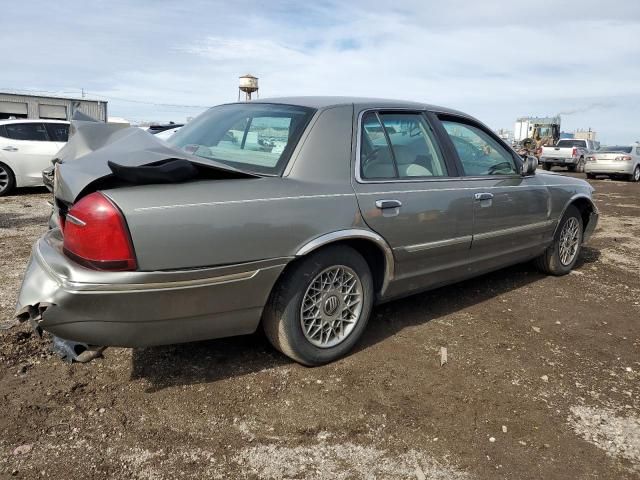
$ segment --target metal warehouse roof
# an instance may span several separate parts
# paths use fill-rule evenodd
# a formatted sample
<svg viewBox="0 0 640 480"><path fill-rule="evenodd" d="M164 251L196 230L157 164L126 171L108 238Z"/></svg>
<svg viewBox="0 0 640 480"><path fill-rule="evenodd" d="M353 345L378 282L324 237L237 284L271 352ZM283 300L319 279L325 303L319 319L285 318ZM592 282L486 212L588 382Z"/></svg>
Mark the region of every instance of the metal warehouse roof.
<svg viewBox="0 0 640 480"><path fill-rule="evenodd" d="M6 95L23 96L43 98L49 98L65 100L83 101L94 102L100 102L107 103L107 100L96 98L87 97L73 96L62 94L53 93L44 91L31 91L23 90L5 89L0 91L0 95Z"/></svg>

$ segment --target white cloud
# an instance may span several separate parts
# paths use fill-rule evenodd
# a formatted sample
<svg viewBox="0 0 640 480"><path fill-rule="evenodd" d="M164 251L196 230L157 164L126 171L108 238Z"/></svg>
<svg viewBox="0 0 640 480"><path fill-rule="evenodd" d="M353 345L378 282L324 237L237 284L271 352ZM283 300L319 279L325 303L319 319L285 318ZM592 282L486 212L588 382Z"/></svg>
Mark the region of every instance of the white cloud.
<svg viewBox="0 0 640 480"><path fill-rule="evenodd" d="M230 9L227 2L136 2L135 6L117 1L90 7L84 4L64 12L73 12L76 27L62 31L51 53L36 46L49 43L34 25L32 38L6 37L11 47L6 64L12 68L1 86L43 89L81 87L107 96L173 104L205 105L233 101L237 95L237 76L249 72L260 77L261 96L336 94L418 99L468 111L495 127L509 127L518 115L574 112L563 120L564 128L594 127L605 141L618 142L640 139L640 125L635 123L640 102L640 41L640 3L612 0L605 5L594 0L559 2L547 0L517 2L458 0L447 1L401 0L394 3L374 1L303 3L290 1L250 2L243 0ZM110 112L135 118L156 118L180 120L198 110L157 107L112 100ZM48 3L41 2L36 17L49 22Z"/></svg>

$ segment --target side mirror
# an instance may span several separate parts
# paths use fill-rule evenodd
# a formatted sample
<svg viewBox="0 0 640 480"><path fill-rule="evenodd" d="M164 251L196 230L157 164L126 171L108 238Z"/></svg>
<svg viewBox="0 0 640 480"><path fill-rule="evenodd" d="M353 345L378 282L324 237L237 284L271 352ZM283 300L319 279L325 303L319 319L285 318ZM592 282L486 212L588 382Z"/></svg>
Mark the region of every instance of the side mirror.
<svg viewBox="0 0 640 480"><path fill-rule="evenodd" d="M527 156L523 158L522 176L534 175L538 166L538 161L537 157L533 156Z"/></svg>

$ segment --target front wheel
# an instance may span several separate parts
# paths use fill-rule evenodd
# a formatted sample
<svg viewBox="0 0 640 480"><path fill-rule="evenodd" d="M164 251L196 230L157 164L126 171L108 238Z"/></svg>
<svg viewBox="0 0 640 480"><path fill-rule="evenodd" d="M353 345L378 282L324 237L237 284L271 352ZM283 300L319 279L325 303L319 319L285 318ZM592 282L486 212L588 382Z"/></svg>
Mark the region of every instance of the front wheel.
<svg viewBox="0 0 640 480"><path fill-rule="evenodd" d="M549 171L551 168L550 164L544 163L543 162L542 167L544 170Z"/></svg>
<svg viewBox="0 0 640 480"><path fill-rule="evenodd" d="M558 227L552 243L542 255L535 260L536 266L543 272L552 275L560 276L568 274L576 264L581 248L583 237L583 223L580 211L573 205L568 207Z"/></svg>
<svg viewBox="0 0 640 480"><path fill-rule="evenodd" d="M372 308L374 297L373 277L366 261L358 252L350 247L341 245L327 247L309 255L287 270L275 286L263 315L263 327L266 335L274 347L297 362L310 366L325 364L344 356L353 347L364 331Z"/></svg>
<svg viewBox="0 0 640 480"><path fill-rule="evenodd" d="M629 180L633 182L639 182L640 180L640 165L637 165L633 172L630 176Z"/></svg>
<svg viewBox="0 0 640 480"><path fill-rule="evenodd" d="M595 179L596 177L596 175L592 173L587 173L586 175L587 179Z"/></svg>

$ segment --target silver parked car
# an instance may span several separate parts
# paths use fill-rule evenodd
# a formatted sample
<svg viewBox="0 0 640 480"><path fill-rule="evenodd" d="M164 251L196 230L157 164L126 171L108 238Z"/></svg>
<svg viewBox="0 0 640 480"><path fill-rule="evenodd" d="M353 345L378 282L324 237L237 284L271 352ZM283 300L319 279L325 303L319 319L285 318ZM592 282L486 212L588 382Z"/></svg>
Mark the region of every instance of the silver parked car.
<svg viewBox="0 0 640 480"><path fill-rule="evenodd" d="M17 317L64 339L95 345L138 347L253 333L261 325L275 348L306 366L327 363L349 352L362 334L374 305L533 259L543 271L556 275L568 274L577 261L581 246L595 229L598 217L588 182L551 173L536 173L536 158L522 159L487 127L464 113L419 103L357 98L313 97L275 99L213 107L177 132L167 144L138 129L130 128L111 133L108 141L91 141L80 131L71 139L80 146L56 166L54 227L35 244L19 296Z"/></svg>
<svg viewBox="0 0 640 480"><path fill-rule="evenodd" d="M598 175L619 176L623 177L633 182L640 182L640 143L630 145L605 146L588 156L585 169L588 178L593 179Z"/></svg>

